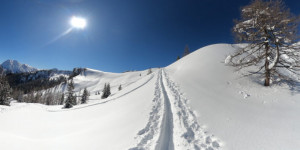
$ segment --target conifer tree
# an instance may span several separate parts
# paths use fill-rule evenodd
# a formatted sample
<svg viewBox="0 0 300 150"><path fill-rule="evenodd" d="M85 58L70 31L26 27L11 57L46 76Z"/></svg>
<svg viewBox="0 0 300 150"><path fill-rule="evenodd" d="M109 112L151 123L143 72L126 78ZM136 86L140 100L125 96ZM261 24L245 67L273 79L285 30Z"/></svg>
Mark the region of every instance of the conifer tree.
<svg viewBox="0 0 300 150"><path fill-rule="evenodd" d="M106 98L111 94L110 89L110 84L109 83L107 84L105 83L103 91L102 90L103 93L101 98L104 99Z"/></svg>
<svg viewBox="0 0 300 150"><path fill-rule="evenodd" d="M63 105L64 101L64 93L62 93L60 100L60 105Z"/></svg>
<svg viewBox="0 0 300 150"><path fill-rule="evenodd" d="M184 57L190 53L188 45L186 45L184 50L183 57Z"/></svg>
<svg viewBox="0 0 300 150"><path fill-rule="evenodd" d="M89 96L89 91L88 93L87 88L85 88L82 95L81 100L81 104L87 103L87 100Z"/></svg>
<svg viewBox="0 0 300 150"><path fill-rule="evenodd" d="M73 80L72 78L68 84L68 91L67 95L68 94L65 104L64 108L72 108L74 104L75 106L76 104L76 99L74 95L74 85Z"/></svg>
<svg viewBox="0 0 300 150"><path fill-rule="evenodd" d="M9 105L7 106L11 105L8 103L10 103L8 99L11 90L9 85L5 77L1 76L0 77L0 105Z"/></svg>

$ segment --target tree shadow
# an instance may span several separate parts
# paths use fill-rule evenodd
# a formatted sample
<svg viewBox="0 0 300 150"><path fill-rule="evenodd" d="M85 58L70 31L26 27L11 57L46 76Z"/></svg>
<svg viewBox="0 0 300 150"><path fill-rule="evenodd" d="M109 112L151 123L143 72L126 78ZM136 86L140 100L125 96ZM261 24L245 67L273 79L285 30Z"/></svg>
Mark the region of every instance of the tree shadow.
<svg viewBox="0 0 300 150"><path fill-rule="evenodd" d="M287 89L291 92L291 96L292 95L300 94L300 81L291 79L283 79L277 80L280 78L274 78L270 86L271 87L277 86L283 88L289 88ZM249 76L250 80L251 80L255 83L261 86L265 87L264 84L264 79L263 75L265 74L261 73L257 73L257 74L253 76Z"/></svg>

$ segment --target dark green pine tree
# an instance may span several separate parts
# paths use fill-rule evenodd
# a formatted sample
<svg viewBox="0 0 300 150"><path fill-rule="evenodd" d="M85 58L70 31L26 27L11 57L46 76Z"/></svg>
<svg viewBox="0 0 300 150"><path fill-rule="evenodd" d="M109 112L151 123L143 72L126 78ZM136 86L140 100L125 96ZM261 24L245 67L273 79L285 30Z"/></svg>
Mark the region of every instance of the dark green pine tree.
<svg viewBox="0 0 300 150"><path fill-rule="evenodd" d="M110 89L110 84L109 83L107 84L105 83L102 96L101 98L104 99L106 98L111 94Z"/></svg>
<svg viewBox="0 0 300 150"><path fill-rule="evenodd" d="M9 106L10 104L9 100L8 99L8 98L10 94L10 90L11 90L9 85L5 77L1 76L0 79L0 105L5 105Z"/></svg>
<svg viewBox="0 0 300 150"><path fill-rule="evenodd" d="M85 88L82 95L81 100L81 104L87 103L87 100L89 96L89 91L88 93L87 88Z"/></svg>
<svg viewBox="0 0 300 150"><path fill-rule="evenodd" d="M110 87L110 83L108 83L107 86L107 98L110 94L111 95Z"/></svg>
<svg viewBox="0 0 300 150"><path fill-rule="evenodd" d="M68 93L67 93L68 95L65 103L64 108L72 108L74 104L75 106L76 104L76 99L74 95L74 86L73 79L71 79L71 80L68 84Z"/></svg>

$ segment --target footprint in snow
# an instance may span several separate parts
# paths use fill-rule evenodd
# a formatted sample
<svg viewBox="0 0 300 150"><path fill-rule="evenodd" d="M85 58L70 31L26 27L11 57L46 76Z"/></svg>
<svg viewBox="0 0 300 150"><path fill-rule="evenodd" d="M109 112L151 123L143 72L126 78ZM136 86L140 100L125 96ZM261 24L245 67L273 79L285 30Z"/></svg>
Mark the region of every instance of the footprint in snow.
<svg viewBox="0 0 300 150"><path fill-rule="evenodd" d="M239 91L239 94L243 95L244 100L245 99L251 96L249 95L251 94L249 94L244 91Z"/></svg>

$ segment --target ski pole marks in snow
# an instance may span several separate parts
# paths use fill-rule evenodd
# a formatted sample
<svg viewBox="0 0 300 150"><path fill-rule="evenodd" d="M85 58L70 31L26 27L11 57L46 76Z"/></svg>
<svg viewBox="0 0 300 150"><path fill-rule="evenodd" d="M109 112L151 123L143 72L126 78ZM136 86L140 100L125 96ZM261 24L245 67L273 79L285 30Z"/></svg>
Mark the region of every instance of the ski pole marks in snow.
<svg viewBox="0 0 300 150"><path fill-rule="evenodd" d="M148 149L165 150L181 149L198 150L203 149L212 150L216 150L220 148L220 144L214 137L209 135L201 128L197 122L197 119L195 115L187 105L187 99L183 97L175 83L171 81L165 71L160 70L158 74L156 84L152 110L146 127L139 131L137 137L139 141L136 147L129 149L132 150L144 150Z"/></svg>

